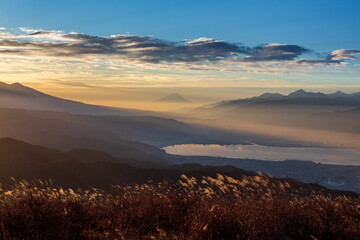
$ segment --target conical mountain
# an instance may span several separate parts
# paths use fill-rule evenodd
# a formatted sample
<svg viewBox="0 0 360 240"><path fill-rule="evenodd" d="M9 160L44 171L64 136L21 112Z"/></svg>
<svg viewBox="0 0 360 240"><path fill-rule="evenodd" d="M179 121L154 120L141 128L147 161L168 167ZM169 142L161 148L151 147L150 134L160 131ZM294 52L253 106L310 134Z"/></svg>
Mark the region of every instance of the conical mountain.
<svg viewBox="0 0 360 240"><path fill-rule="evenodd" d="M158 100L158 102L164 102L181 103L187 103L191 102L179 94L177 93L173 93L171 94L170 94Z"/></svg>

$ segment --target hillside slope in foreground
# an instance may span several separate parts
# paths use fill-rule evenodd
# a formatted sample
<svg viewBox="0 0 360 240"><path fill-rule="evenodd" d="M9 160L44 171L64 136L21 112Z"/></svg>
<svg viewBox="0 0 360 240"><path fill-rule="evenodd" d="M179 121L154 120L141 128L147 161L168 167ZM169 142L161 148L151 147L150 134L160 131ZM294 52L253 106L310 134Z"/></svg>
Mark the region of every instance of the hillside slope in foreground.
<svg viewBox="0 0 360 240"><path fill-rule="evenodd" d="M358 195L350 193L327 194L320 191L309 192L294 188L287 180L275 182L268 176L260 174L245 177L240 180L219 174L215 177L192 178L182 175L178 182L149 183L140 185L113 186L112 190L106 191L96 189L78 190L55 188L48 182L29 183L25 182L14 182L1 188L0 195L0 234L6 239L181 239L185 240L212 239L360 239L360 200Z"/></svg>

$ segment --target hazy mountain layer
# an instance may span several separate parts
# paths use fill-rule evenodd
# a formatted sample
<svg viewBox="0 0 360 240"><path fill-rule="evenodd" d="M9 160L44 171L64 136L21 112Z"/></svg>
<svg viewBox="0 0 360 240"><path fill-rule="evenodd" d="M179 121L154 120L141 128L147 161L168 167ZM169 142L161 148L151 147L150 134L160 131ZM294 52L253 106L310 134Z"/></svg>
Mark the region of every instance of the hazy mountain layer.
<svg viewBox="0 0 360 240"><path fill-rule="evenodd" d="M278 93L265 93L257 97L227 101L214 104L217 107L234 107L238 104L261 104L282 105L286 104L291 105L325 105L336 106L360 106L360 92L350 94L346 94L340 91L330 94L307 92L301 89L287 95L283 95Z"/></svg>
<svg viewBox="0 0 360 240"><path fill-rule="evenodd" d="M360 124L360 115L357 110L360 106L360 93L346 94L339 91L331 94L317 93L307 92L303 90L299 90L287 95L268 93L256 97L229 101L225 101L195 109L188 114L198 118L197 122L207 124L213 127L223 128L241 131L246 131L253 134L261 134L276 137L281 137L291 140L296 140L316 144L324 144L330 146L353 147L360 148Z"/></svg>
<svg viewBox="0 0 360 240"><path fill-rule="evenodd" d="M85 114L98 115L109 114L132 115L137 114L146 113L146 111L142 111L129 109L123 109L87 104L80 102L68 100L56 97L43 93L31 88L25 86L19 83L9 84L4 83L0 82L0 107L11 108L15 108L33 110L45 110L65 112L80 114Z"/></svg>
<svg viewBox="0 0 360 240"><path fill-rule="evenodd" d="M217 167L206 167L194 164L188 165L182 165L156 169L148 168L139 168L128 165L129 160L125 159L119 159L102 152L84 149L65 152L36 145L32 145L24 142L9 138L0 139L0 177L2 181L8 182L11 177L20 180L50 179L57 185L67 187L97 187L106 188L112 185L136 183L145 183L150 180L160 182L165 180L172 181L180 180L182 173L189 177L201 178L204 176L215 177L219 174L223 174L240 180L243 176L254 177L259 174L229 166ZM295 180L288 179L284 180L266 177L269 181L274 183L287 182L292 186L289 190L294 191L298 191L311 193L313 191L325 193L337 193L314 184L303 184Z"/></svg>

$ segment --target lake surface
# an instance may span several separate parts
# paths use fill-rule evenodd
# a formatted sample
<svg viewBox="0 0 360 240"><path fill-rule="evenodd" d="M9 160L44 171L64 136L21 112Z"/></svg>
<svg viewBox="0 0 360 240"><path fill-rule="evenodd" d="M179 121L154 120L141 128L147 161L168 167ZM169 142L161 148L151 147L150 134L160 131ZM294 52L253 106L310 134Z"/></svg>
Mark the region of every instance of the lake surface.
<svg viewBox="0 0 360 240"><path fill-rule="evenodd" d="M355 149L333 148L302 147L272 147L257 145L223 145L209 144L205 145L201 144L182 144L180 145L168 146L163 148L167 153L186 156L211 156L216 157L239 158L246 159L244 158L252 159L278 161L285 160L307 160L322 163L348 165L360 165L360 151Z"/></svg>

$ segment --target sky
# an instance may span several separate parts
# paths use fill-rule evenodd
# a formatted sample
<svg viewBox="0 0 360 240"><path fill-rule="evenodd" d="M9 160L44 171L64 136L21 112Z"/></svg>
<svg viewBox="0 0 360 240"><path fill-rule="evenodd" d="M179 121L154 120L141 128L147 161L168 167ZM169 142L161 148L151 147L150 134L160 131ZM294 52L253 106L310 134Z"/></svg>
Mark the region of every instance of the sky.
<svg viewBox="0 0 360 240"><path fill-rule="evenodd" d="M143 102L156 100L169 93L178 92L195 102L201 103L252 96L266 91L286 93L301 88L312 91L329 92L339 90L346 92L360 91L360 13L360 1L342 0L294 1L288 0L202 1L174 0L114 1L74 0L70 1L16 0L8 1L0 0L0 81L9 83L18 82L58 96L94 103L126 107L144 107Z"/></svg>

